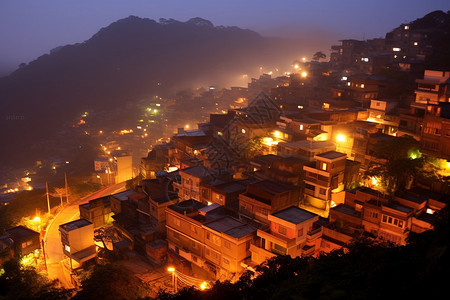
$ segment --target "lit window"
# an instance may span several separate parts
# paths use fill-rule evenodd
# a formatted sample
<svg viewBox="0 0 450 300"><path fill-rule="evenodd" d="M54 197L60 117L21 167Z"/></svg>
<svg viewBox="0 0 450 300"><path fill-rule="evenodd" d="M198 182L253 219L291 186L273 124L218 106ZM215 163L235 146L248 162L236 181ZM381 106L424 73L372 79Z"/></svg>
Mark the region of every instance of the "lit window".
<svg viewBox="0 0 450 300"><path fill-rule="evenodd" d="M216 133L220 136L222 136L222 132L221 133L220 131Z"/></svg>
<svg viewBox="0 0 450 300"><path fill-rule="evenodd" d="M303 130L303 124L301 124L299 128L301 129L299 130Z"/></svg>
<svg viewBox="0 0 450 300"><path fill-rule="evenodd" d="M346 75L345 77L344 75L341 79L341 80L346 81L347 79Z"/></svg>
<svg viewBox="0 0 450 300"><path fill-rule="evenodd" d="M303 106L299 105L298 104L298 109L303 109Z"/></svg>
<svg viewBox="0 0 450 300"><path fill-rule="evenodd" d="M327 169L327 163L323 162L321 168L322 170L326 171Z"/></svg>
<svg viewBox="0 0 450 300"><path fill-rule="evenodd" d="M280 234L286 235L287 231L287 229L285 227L281 226L279 226L278 231Z"/></svg>
<svg viewBox="0 0 450 300"><path fill-rule="evenodd" d="M414 46L418 46L418 42L414 42Z"/></svg>
<svg viewBox="0 0 450 300"><path fill-rule="evenodd" d="M361 84L360 87L363 88L365 87L365 84Z"/></svg>
<svg viewBox="0 0 450 300"><path fill-rule="evenodd" d="M66 251L70 253L70 246L68 245L64 245L65 252Z"/></svg>
<svg viewBox="0 0 450 300"><path fill-rule="evenodd" d="M244 135L246 132L246 130L245 129L241 129L241 131Z"/></svg>
<svg viewBox="0 0 450 300"><path fill-rule="evenodd" d="M394 52L398 52L401 51L401 48L395 47L393 49Z"/></svg>
<svg viewBox="0 0 450 300"><path fill-rule="evenodd" d="M405 25L404 28L405 30L409 30L409 26L407 25Z"/></svg>
<svg viewBox="0 0 450 300"><path fill-rule="evenodd" d="M351 86L351 82L347 82L347 86Z"/></svg>

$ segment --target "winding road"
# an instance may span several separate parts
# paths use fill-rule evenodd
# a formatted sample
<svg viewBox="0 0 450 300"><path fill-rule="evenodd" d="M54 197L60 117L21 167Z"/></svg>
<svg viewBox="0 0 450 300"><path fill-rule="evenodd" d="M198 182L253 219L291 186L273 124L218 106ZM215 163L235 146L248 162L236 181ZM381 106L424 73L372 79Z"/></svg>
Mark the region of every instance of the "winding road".
<svg viewBox="0 0 450 300"><path fill-rule="evenodd" d="M120 192L125 190L125 181L105 188L70 204L62 209L48 225L44 238L44 242L48 274L48 278L51 280L58 279L65 288L73 288L69 275L64 270L63 262L64 256L63 254L59 231L59 225L66 223L79 218L79 205L89 202L91 200Z"/></svg>

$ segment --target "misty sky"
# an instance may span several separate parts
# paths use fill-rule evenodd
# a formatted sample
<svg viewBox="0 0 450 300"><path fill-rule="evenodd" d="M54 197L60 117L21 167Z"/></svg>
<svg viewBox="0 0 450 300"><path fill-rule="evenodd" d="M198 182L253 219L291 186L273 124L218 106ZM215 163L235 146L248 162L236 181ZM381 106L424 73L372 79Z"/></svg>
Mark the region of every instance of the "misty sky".
<svg viewBox="0 0 450 300"><path fill-rule="evenodd" d="M450 11L450 1L446 0L293 0L226 0L61 0L0 0L0 75L17 67L19 63L32 61L41 55L58 46L82 42L88 39L100 29L119 19L133 15L157 20L161 18L173 18L184 22L193 17L201 17L212 21L214 25L235 26L254 30L264 35L296 37L304 38L327 51L331 45L344 38L353 38L357 39L383 37L385 33L403 23L412 21L434 10Z"/></svg>

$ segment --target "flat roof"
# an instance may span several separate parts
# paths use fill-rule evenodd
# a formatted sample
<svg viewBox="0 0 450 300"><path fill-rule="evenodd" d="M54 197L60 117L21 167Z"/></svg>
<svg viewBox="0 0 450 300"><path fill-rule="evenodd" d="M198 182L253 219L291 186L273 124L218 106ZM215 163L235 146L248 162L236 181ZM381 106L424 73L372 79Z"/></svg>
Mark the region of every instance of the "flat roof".
<svg viewBox="0 0 450 300"><path fill-rule="evenodd" d="M413 208L408 207L394 202L390 203L385 203L384 206L396 210L403 212L408 213L414 210L413 209Z"/></svg>
<svg viewBox="0 0 450 300"><path fill-rule="evenodd" d="M58 226L66 231L70 231L84 227L93 224L89 221L84 219L78 219L64 224L60 224L62 225Z"/></svg>
<svg viewBox="0 0 450 300"><path fill-rule="evenodd" d="M213 230L230 236L234 238L241 238L254 232L256 232L257 229L230 216L226 216L216 220L209 223L205 224L206 227L213 229Z"/></svg>
<svg viewBox="0 0 450 300"><path fill-rule="evenodd" d="M189 199L191 200L187 200L168 206L168 208L181 214L184 214L184 212L191 213L199 210L207 205L193 199Z"/></svg>
<svg viewBox="0 0 450 300"><path fill-rule="evenodd" d="M312 218L316 217L317 215L295 206L290 207L275 213L271 214L273 216L278 218L289 222L295 224L299 224L303 222Z"/></svg>
<svg viewBox="0 0 450 300"><path fill-rule="evenodd" d="M316 156L332 160L333 159L334 159L346 156L346 154L344 153L339 152L335 151L329 151L319 154L316 155Z"/></svg>
<svg viewBox="0 0 450 300"><path fill-rule="evenodd" d="M294 190L297 188L295 186L284 183L275 182L270 180L264 180L250 184L250 186L263 190L272 194L276 194Z"/></svg>
<svg viewBox="0 0 450 300"><path fill-rule="evenodd" d="M333 143L325 141L315 141L303 140L299 140L301 141L296 141L288 143L283 143L285 146L293 148L297 148L310 149L310 150L315 149L319 149L327 147L336 147Z"/></svg>
<svg viewBox="0 0 450 300"><path fill-rule="evenodd" d="M354 208L348 205L344 204L339 204L339 205L330 209L350 216L360 218L361 216L361 212L356 211Z"/></svg>
<svg viewBox="0 0 450 300"><path fill-rule="evenodd" d="M124 201L128 200L128 196L134 193L136 193L132 190L127 190L125 191L111 195L112 196L117 199L123 201Z"/></svg>

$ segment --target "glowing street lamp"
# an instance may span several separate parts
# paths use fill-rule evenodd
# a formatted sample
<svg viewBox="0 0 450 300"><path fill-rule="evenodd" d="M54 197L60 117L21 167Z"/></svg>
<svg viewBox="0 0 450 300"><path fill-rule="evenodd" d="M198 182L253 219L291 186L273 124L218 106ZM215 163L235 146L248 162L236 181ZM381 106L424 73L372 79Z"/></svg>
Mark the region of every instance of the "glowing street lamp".
<svg viewBox="0 0 450 300"><path fill-rule="evenodd" d="M337 141L342 143L346 142L346 136L342 134L338 134L336 137L336 139Z"/></svg>
<svg viewBox="0 0 450 300"><path fill-rule="evenodd" d="M302 78L306 78L307 76L307 72L302 72L301 75Z"/></svg>
<svg viewBox="0 0 450 300"><path fill-rule="evenodd" d="M171 273L172 273L172 280L174 293L177 293L176 276L175 270L176 271L174 267L170 267L166 270Z"/></svg>

